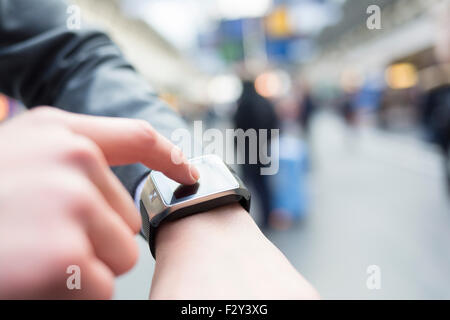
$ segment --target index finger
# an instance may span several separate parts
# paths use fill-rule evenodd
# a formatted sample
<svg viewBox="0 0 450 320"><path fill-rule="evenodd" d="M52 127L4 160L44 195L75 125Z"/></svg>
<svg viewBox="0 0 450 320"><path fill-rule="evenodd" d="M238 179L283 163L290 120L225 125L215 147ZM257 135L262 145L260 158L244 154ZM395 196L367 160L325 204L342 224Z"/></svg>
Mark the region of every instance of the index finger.
<svg viewBox="0 0 450 320"><path fill-rule="evenodd" d="M182 184L194 184L199 178L199 173L197 169L188 163L186 158L179 148L175 146L172 142L160 134L146 121L134 119L94 116L77 114L61 111L55 111L59 114L60 120L74 132L87 137L95 142L101 149L106 159L111 166L128 164L140 162L150 168L162 172L170 178Z"/></svg>

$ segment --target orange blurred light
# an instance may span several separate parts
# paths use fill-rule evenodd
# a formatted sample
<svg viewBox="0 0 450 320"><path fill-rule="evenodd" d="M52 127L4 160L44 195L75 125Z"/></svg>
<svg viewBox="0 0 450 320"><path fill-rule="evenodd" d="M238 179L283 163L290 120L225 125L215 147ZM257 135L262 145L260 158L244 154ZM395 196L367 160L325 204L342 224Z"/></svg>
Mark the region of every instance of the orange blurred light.
<svg viewBox="0 0 450 320"><path fill-rule="evenodd" d="M399 63L388 67L385 73L385 77L386 81L390 88L395 89L405 89L413 87L418 83L418 78L417 71L416 67L412 64L408 63Z"/></svg>
<svg viewBox="0 0 450 320"><path fill-rule="evenodd" d="M2 121L6 119L8 117L9 113L9 105L8 100L5 96L0 94L0 121Z"/></svg>
<svg viewBox="0 0 450 320"><path fill-rule="evenodd" d="M258 93L262 96L268 98L277 97L287 93L291 87L291 83L289 75L285 71L279 70L275 70L262 73L256 78L255 83L255 88Z"/></svg>
<svg viewBox="0 0 450 320"><path fill-rule="evenodd" d="M273 11L266 19L266 24L268 33L273 37L287 37L293 34L293 29L289 20L288 9L284 6L280 6Z"/></svg>
<svg viewBox="0 0 450 320"><path fill-rule="evenodd" d="M266 97L272 97L276 95L280 89L280 82L276 75L272 73L263 73L256 78L255 83L255 88L256 90L261 96Z"/></svg>

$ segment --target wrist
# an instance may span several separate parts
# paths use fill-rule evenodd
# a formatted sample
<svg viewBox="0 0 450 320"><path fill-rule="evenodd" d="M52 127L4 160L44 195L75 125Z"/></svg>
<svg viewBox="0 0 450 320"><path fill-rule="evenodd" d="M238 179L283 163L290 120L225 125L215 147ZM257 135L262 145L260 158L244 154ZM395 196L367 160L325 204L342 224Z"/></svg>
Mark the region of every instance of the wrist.
<svg viewBox="0 0 450 320"><path fill-rule="evenodd" d="M313 299L318 297L316 292L306 280L297 272L280 251L273 246L260 231L249 214L238 204L233 204L163 224L157 234L156 245L156 265L150 297L152 299Z"/></svg>
<svg viewBox="0 0 450 320"><path fill-rule="evenodd" d="M233 247L229 245L236 241L241 241L245 238L254 238L255 235L262 234L250 215L237 203L213 209L209 211L189 216L178 220L167 222L160 226L156 236L156 250L158 259L165 259L173 255L178 255L183 254L192 255L194 251L223 248L224 250Z"/></svg>

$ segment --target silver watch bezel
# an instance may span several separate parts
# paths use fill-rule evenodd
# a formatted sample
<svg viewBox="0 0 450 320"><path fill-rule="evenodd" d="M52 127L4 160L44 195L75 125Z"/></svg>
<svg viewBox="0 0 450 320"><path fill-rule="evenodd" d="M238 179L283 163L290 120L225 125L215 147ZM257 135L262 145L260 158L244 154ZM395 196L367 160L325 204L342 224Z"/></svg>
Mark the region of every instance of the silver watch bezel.
<svg viewBox="0 0 450 320"><path fill-rule="evenodd" d="M237 191L240 187L239 183L234 174L232 174L235 184L229 188L224 189L213 193L195 198L182 201L173 205L167 204L163 197L159 188L155 181L151 172L148 176L142 191L140 198L145 208L150 224L157 225L170 214L184 208L188 207L208 201L230 195L238 194ZM218 160L224 164L227 169L228 168L221 158L215 155L206 155L190 159L189 162L193 162L210 157L214 157L216 162Z"/></svg>

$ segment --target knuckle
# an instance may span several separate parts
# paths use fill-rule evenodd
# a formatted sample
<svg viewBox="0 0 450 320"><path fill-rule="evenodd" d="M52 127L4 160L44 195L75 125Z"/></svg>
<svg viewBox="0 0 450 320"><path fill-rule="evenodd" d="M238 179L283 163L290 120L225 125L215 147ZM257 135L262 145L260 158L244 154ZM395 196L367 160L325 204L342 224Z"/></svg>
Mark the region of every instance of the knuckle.
<svg viewBox="0 0 450 320"><path fill-rule="evenodd" d="M71 147L66 150L66 156L69 161L74 162L78 164L87 165L100 162L103 160L103 155L99 147L95 143L88 139L83 137L79 137L72 143Z"/></svg>
<svg viewBox="0 0 450 320"><path fill-rule="evenodd" d="M137 126L139 131L138 132L138 138L142 143L147 145L152 146L156 144L158 135L156 131L147 121L143 120L136 120Z"/></svg>
<svg viewBox="0 0 450 320"><path fill-rule="evenodd" d="M50 184L46 189L54 195L54 199L52 207L54 212L64 216L69 220L74 222L84 228L98 211L102 201L102 197L97 188L89 178L82 174L77 170L65 168L55 172L55 175Z"/></svg>
<svg viewBox="0 0 450 320"><path fill-rule="evenodd" d="M67 268L70 266L84 266L91 259L92 253L89 246L87 242L80 234L73 232L68 231L63 239L58 237L59 241L59 245L54 247L48 254L48 265L52 267L54 270L58 270L60 272L66 273Z"/></svg>
<svg viewBox="0 0 450 320"><path fill-rule="evenodd" d="M93 202L95 201L92 196L93 195L89 192L80 189L70 195L68 202L68 205L71 215L75 220L80 221L88 221L92 218L95 213L94 206Z"/></svg>
<svg viewBox="0 0 450 320"><path fill-rule="evenodd" d="M74 244L69 247L65 251L60 250L59 254L54 257L54 265L66 271L69 266L82 266L87 264L87 262L90 258L91 254L88 250Z"/></svg>
<svg viewBox="0 0 450 320"><path fill-rule="evenodd" d="M138 260L139 256L139 249L137 244L133 237L129 236L131 238L127 239L127 251L125 256L123 256L122 264L121 268L117 271L117 275L120 275L125 273L131 269L135 266Z"/></svg>
<svg viewBox="0 0 450 320"><path fill-rule="evenodd" d="M80 177L74 175L70 180L70 187L66 187L65 195L63 199L63 205L66 209L64 211L68 212L70 216L78 220L84 221L89 219L93 213L95 191L91 185L86 181Z"/></svg>
<svg viewBox="0 0 450 320"><path fill-rule="evenodd" d="M39 120L48 121L52 121L59 120L63 112L63 111L60 110L56 108L48 106L40 106L31 110L29 113L31 115Z"/></svg>

